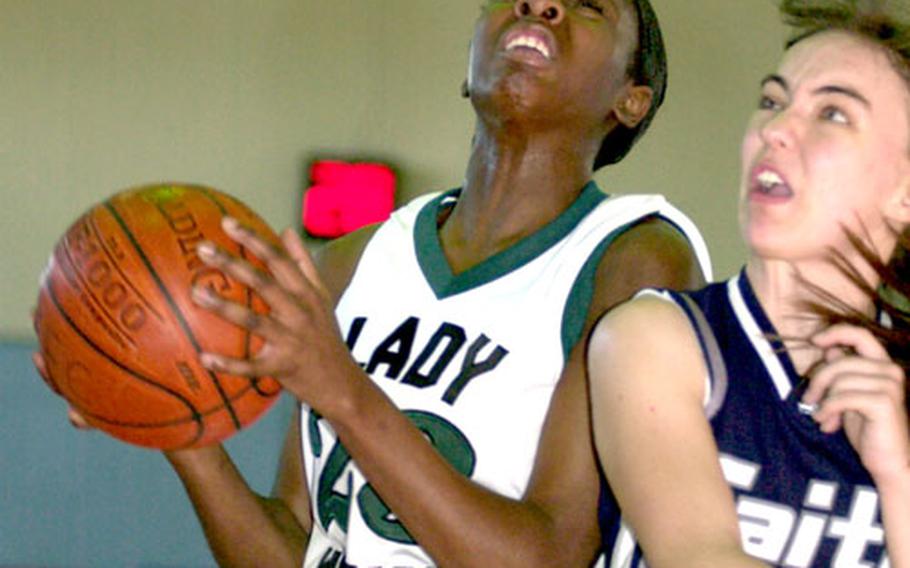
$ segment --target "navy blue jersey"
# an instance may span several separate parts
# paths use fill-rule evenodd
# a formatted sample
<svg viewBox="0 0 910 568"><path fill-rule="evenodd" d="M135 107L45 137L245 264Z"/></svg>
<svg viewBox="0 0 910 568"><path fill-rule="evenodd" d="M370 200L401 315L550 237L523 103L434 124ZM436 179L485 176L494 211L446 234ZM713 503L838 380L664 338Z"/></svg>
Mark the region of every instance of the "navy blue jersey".
<svg viewBox="0 0 910 568"><path fill-rule="evenodd" d="M744 549L749 554L777 566L798 567L820 566L888 567L878 496L870 477L843 432L823 434L800 401L805 386L758 301L744 272L725 283L712 284L687 296L700 308L711 332L700 329L697 312L680 293L665 291L660 294L675 301L691 319L708 362L710 386L705 408L719 449L722 470L734 493ZM622 521L615 499L606 483L601 490L599 513L608 566L643 566L640 550ZM712 365L710 344L712 332L721 356Z"/></svg>

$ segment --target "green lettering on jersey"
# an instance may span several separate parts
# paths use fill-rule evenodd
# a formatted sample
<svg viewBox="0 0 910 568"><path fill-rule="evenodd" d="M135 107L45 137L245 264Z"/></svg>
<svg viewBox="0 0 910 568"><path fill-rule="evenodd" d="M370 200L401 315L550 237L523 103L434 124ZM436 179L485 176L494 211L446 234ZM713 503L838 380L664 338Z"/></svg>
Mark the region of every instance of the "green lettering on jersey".
<svg viewBox="0 0 910 568"><path fill-rule="evenodd" d="M322 526L328 528L331 522L335 521L341 530L347 532L352 494L352 473L348 468L351 463L351 457L341 444L336 442L326 461L319 477L316 498L317 513ZM466 476L470 476L475 469L476 455L468 439L454 424L439 416L423 411L410 410L403 412L425 435L432 445L456 470ZM369 484L365 484L357 494L357 502L366 525L382 538L405 544L414 544L414 540L382 501ZM346 491L337 491L337 485L347 470ZM309 428L315 428L319 415L311 412Z"/></svg>
<svg viewBox="0 0 910 568"><path fill-rule="evenodd" d="M310 410L308 417L308 428L311 447L314 457L319 458L322 454L322 440L318 425L318 421L323 417L314 410Z"/></svg>
<svg viewBox="0 0 910 568"><path fill-rule="evenodd" d="M343 531L347 532L350 500L352 496L352 475L349 470L347 477L347 489L345 493L340 492L335 489L338 482L351 460L347 451L340 443L336 443L329 455L324 467L318 484L317 499L318 515L323 527L328 528L333 519Z"/></svg>
<svg viewBox="0 0 910 568"><path fill-rule="evenodd" d="M431 443L440 453L459 473L468 476L472 475L476 462L476 455L468 439L455 425L441 417L427 412L410 410L404 412L427 437ZM357 499L365 523L378 535L388 540L406 544L416 544L411 536L376 493L370 485L365 485L358 493Z"/></svg>

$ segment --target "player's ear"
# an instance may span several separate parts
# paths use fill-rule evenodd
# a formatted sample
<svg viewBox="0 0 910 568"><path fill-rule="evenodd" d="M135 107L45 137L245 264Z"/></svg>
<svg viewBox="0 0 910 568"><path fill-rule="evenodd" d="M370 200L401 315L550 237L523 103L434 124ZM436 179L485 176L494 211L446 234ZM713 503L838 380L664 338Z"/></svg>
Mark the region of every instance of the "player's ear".
<svg viewBox="0 0 910 568"><path fill-rule="evenodd" d="M653 97L653 92L650 87L642 85L631 85L630 83L614 105L612 111L618 122L627 128L635 128L647 114L650 108Z"/></svg>

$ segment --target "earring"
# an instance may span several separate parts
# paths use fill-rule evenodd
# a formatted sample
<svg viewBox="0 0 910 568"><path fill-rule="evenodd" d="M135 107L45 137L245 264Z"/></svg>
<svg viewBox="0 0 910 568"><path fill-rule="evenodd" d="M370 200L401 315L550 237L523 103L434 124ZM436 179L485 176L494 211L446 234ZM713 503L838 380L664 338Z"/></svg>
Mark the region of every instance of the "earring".
<svg viewBox="0 0 910 568"><path fill-rule="evenodd" d="M461 88L460 93L463 99L464 98L469 98L470 96L470 92L468 87L467 80L466 80L461 84Z"/></svg>

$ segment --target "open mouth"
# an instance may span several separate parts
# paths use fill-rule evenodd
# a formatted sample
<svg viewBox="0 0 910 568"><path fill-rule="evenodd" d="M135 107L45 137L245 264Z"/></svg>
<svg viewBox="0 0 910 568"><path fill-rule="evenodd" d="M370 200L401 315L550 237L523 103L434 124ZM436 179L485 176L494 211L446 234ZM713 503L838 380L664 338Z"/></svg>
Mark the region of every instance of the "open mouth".
<svg viewBox="0 0 910 568"><path fill-rule="evenodd" d="M793 193L791 188L779 174L771 170L766 169L754 176L754 181L752 185L753 192L762 195L770 197L791 197Z"/></svg>
<svg viewBox="0 0 910 568"><path fill-rule="evenodd" d="M548 29L535 25L521 25L509 31L503 39L502 48L505 53L516 54L530 61L547 62L551 61L556 55L556 48L555 41Z"/></svg>
<svg viewBox="0 0 910 568"><path fill-rule="evenodd" d="M505 48L507 52L516 49L529 49L537 52L546 59L551 59L551 51L548 45L538 38L531 35L522 34L507 41Z"/></svg>

